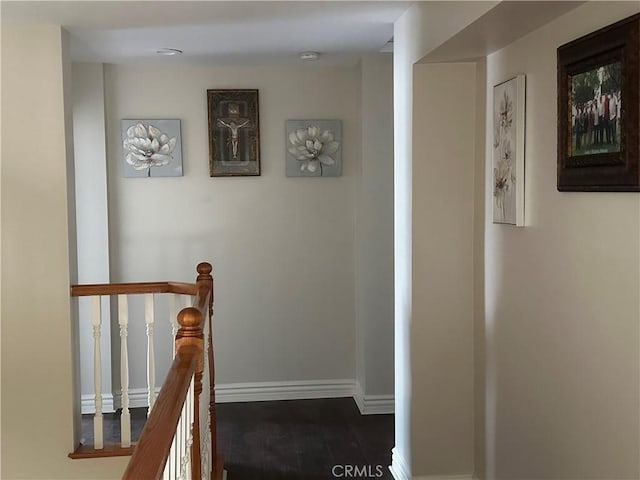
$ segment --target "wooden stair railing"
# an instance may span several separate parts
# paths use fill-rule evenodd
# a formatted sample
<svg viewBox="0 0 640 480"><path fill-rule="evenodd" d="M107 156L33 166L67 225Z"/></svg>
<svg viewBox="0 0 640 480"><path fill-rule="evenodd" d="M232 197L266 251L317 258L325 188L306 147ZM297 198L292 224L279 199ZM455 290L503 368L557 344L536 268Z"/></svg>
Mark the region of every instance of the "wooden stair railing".
<svg viewBox="0 0 640 480"><path fill-rule="evenodd" d="M195 284L172 282L159 282L75 285L70 288L72 297L92 296L99 301L93 310L99 309L100 296L118 295L120 301L125 295L167 293L193 296L193 306L182 310L178 316L179 329L175 338L175 354L174 361L158 396L154 403L150 386L149 391L150 413L138 443L120 446L112 445L86 446L80 445L69 457L74 458L85 458L124 455L133 455L124 478L137 479L162 478L164 466L171 464L176 477L185 471L167 460L165 448L168 441L170 454L178 447L170 447L177 426L182 417L181 429L192 432L192 442L190 451L189 477L183 478L222 478L222 457L216 454L216 429L214 360L212 336L213 298L212 266L204 261L197 266L198 275ZM126 380L123 384L123 414L128 414L127 385ZM126 339L127 317L125 296L124 321L119 318L122 337L123 330ZM99 312L93 319L94 337L100 332ZM96 394L96 417L101 417L99 395ZM96 382L96 392L100 391L99 372L94 368L94 374L99 378ZM188 395L193 399L183 408ZM126 340L122 354L126 357ZM147 333L150 328L147 317ZM159 454L164 460L156 460ZM198 458L198 466L192 463ZM202 393L203 383L207 390ZM171 475L163 478L178 478ZM156 476L159 467L160 477ZM123 420L122 429L126 428ZM150 462L151 457L156 463Z"/></svg>
<svg viewBox="0 0 640 480"><path fill-rule="evenodd" d="M176 336L176 356L154 406L123 476L124 480L153 479L185 479L222 478L222 459L211 453L215 451L215 403L213 395L213 355L211 337L211 322L213 298L213 282L210 265L201 263L198 267L197 291L193 307L183 309L178 316L180 327ZM208 391L203 393L203 377L207 379Z"/></svg>

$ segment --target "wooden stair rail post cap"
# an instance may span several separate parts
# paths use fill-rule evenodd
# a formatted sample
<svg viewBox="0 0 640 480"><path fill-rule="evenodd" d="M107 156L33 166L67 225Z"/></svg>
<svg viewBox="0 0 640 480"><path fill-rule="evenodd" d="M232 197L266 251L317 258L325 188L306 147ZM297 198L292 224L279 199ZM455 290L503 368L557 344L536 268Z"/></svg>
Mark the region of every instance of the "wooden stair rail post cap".
<svg viewBox="0 0 640 480"><path fill-rule="evenodd" d="M201 376L202 374L204 360L203 355L203 316L199 309L192 307L188 307L179 311L177 319L180 327L177 333L175 343L177 352L184 347L188 347L193 346L199 349L201 353L197 356L196 365L196 376ZM197 385L195 390L198 390Z"/></svg>
<svg viewBox="0 0 640 480"><path fill-rule="evenodd" d="M181 328L178 332L178 338L202 336L202 329L203 317L201 312L196 307L187 307L180 311L177 318L179 324Z"/></svg>
<svg viewBox="0 0 640 480"><path fill-rule="evenodd" d="M206 262L202 262L197 265L196 269L199 275L206 276L210 275L212 271L212 266L210 263Z"/></svg>

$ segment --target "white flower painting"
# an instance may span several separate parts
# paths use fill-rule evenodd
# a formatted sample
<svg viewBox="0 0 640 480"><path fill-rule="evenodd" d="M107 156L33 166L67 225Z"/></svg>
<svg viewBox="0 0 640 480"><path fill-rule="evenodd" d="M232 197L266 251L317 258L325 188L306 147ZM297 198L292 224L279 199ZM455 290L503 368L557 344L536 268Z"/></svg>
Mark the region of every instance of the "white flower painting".
<svg viewBox="0 0 640 480"><path fill-rule="evenodd" d="M289 120L286 124L286 147L287 151L286 164L286 175L290 177L313 176L317 177L340 176L342 172L341 155L341 122L337 120Z"/></svg>
<svg viewBox="0 0 640 480"><path fill-rule="evenodd" d="M493 188L493 222L524 226L524 158L525 86L525 78L523 74L494 87L493 112L493 176L492 180Z"/></svg>
<svg viewBox="0 0 640 480"><path fill-rule="evenodd" d="M125 177L147 177L182 176L182 164L180 138L180 120L122 120L122 139Z"/></svg>

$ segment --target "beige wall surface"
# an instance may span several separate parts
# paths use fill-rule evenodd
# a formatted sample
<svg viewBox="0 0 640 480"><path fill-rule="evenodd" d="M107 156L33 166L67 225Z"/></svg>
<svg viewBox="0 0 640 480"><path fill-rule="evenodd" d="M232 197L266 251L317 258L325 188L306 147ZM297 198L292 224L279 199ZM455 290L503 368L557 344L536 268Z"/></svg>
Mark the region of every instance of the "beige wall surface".
<svg viewBox="0 0 640 480"><path fill-rule="evenodd" d="M475 139L475 64L414 65L413 120L413 253L411 345L412 375L412 443L415 451L412 461L412 474L417 475L448 475L470 473L473 468L473 247L473 222Z"/></svg>
<svg viewBox="0 0 640 480"><path fill-rule="evenodd" d="M486 468L483 477L510 480L527 478L546 479L639 479L639 386L640 196L636 193L559 193L556 188L556 48L562 44L639 11L638 2L594 2L585 5L487 57L487 98L492 98L492 86L521 72L527 75L525 229L491 224L491 128L487 128L485 273L486 291L486 371L478 373L486 375ZM492 124L489 100L486 124Z"/></svg>
<svg viewBox="0 0 640 480"><path fill-rule="evenodd" d="M112 281L140 281L166 278L191 281L195 264L205 259L213 264L216 281L215 329L217 382L221 384L242 382L353 379L355 375L355 187L360 171L360 67L321 68L317 67L152 67L108 65L105 70L110 229ZM206 90L215 88L259 88L262 175L257 177L209 178ZM123 178L120 120L126 118L177 118L181 120L184 176L171 178ZM343 123L343 176L334 178L285 178L285 121L289 119L341 119ZM132 387L144 385L144 349L131 355ZM144 346L144 331L131 328L130 334ZM157 357L171 344L157 343Z"/></svg>
<svg viewBox="0 0 640 480"><path fill-rule="evenodd" d="M484 439L485 427L485 398L484 391L485 379L484 375L485 353L484 307L485 303L484 286L484 270L485 204L485 165L486 69L486 57L476 62L476 111L474 190L474 210L473 233L474 240L473 277L473 355L474 367L473 390L474 400L473 419L474 473L483 472L485 463Z"/></svg>
<svg viewBox="0 0 640 480"><path fill-rule="evenodd" d="M357 380L367 395L389 395L393 393L393 140L392 55L373 55L362 58L361 65L362 173L357 186L356 233L356 305L357 351L360 358Z"/></svg>
<svg viewBox="0 0 640 480"><path fill-rule="evenodd" d="M411 475L412 457L422 455L423 445L411 445L411 430L417 427L412 418L412 392L427 387L413 384L411 371L414 364L422 364L425 351L418 345L414 353L411 338L412 304L414 292L412 288L412 202L413 188L422 186L413 184L412 175L413 162L412 145L414 136L413 125L414 64L453 35L495 6L498 2L417 2L394 23L394 250L395 328L394 332L395 352L395 444L393 460L395 475Z"/></svg>
<svg viewBox="0 0 640 480"><path fill-rule="evenodd" d="M101 478L119 478L126 460L118 459L79 462L70 460L67 455L73 448L73 419L72 333L69 294L70 273L67 198L67 147L65 143L65 108L63 98L63 48L62 33L59 27L16 27L2 24L2 260L2 469L0 476L4 479L53 479L96 478L96 469Z"/></svg>
<svg viewBox="0 0 640 480"><path fill-rule="evenodd" d="M109 247L108 240L105 126L103 65L98 63L74 63L72 68L73 140L74 138L75 207L78 271L77 283L109 283ZM93 332L91 318L91 298L85 297L77 299L79 320L80 376L82 394L91 397L94 391L93 374ZM110 309L105 297L102 308L102 318L104 329L101 341L101 351L105 358L102 364L102 380L103 392L111 392L111 363L106 360L111 354L111 337L108 333L110 321Z"/></svg>

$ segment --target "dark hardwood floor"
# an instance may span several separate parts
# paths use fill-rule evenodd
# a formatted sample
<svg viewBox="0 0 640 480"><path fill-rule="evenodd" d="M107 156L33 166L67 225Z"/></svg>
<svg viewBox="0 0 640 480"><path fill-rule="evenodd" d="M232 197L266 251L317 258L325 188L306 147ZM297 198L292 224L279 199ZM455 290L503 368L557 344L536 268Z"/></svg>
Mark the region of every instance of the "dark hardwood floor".
<svg viewBox="0 0 640 480"><path fill-rule="evenodd" d="M375 478L392 479L387 467L391 464L391 450L394 444L394 415L361 415L352 398L328 399L218 404L218 433L219 449L223 452L229 480L307 480L345 478L345 468L358 466L360 474L365 468L368 474L349 478Z"/></svg>
<svg viewBox="0 0 640 480"><path fill-rule="evenodd" d="M392 479L387 467L391 464L391 450L394 444L394 415L361 415L352 398L334 399L300 400L217 404L218 426L218 449L225 457L225 468L228 473L227 480L320 480L340 478L362 479L375 478L386 480ZM119 421L116 414L105 414L105 442L119 442ZM132 409L132 434L136 439L142 428L146 409ZM83 416L83 434L88 441L92 441L92 416Z"/></svg>

